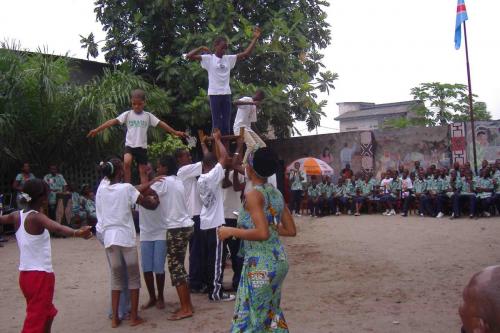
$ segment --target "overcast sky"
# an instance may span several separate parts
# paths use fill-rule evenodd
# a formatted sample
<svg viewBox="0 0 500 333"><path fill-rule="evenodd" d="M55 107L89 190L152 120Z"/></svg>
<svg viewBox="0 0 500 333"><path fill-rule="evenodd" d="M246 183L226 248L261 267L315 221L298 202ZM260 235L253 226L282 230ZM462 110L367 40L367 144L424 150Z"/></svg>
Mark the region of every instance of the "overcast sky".
<svg viewBox="0 0 500 333"><path fill-rule="evenodd" d="M411 100L410 89L422 82L467 83L464 47L457 51L454 47L454 29L456 14L456 0L422 0L418 1L386 0L373 1L365 0L330 0L330 7L326 9L332 29L332 44L324 51L326 68L339 74L339 80L335 83L336 89L328 95L327 117L323 119L319 133L336 131L339 126L333 119L338 113L337 102L356 101L383 103ZM85 58L86 54L80 47L79 34L87 35L92 31L100 41L104 36L99 24L95 20L93 0L16 0L3 3L0 15L0 34L3 39L16 39L23 47L33 50L45 45L56 54L68 53L73 57ZM479 100L486 102L494 119L500 118L500 28L497 23L500 10L500 0L466 0L469 19L467 23L473 92L479 96ZM304 130L306 125L299 123L297 127Z"/></svg>

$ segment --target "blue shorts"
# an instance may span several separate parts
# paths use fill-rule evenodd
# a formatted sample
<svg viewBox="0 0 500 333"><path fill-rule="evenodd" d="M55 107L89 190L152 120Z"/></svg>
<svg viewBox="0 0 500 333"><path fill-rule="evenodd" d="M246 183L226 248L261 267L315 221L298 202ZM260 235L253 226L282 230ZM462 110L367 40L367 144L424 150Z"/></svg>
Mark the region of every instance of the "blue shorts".
<svg viewBox="0 0 500 333"><path fill-rule="evenodd" d="M153 272L157 274L165 274L166 250L166 240L159 240L155 241L140 241L141 252L142 272Z"/></svg>

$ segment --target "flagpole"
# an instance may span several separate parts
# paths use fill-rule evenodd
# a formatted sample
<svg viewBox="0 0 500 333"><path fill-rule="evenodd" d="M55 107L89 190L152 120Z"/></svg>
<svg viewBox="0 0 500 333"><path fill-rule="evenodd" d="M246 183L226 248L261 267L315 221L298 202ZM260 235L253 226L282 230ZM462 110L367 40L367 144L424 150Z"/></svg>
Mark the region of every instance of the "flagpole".
<svg viewBox="0 0 500 333"><path fill-rule="evenodd" d="M463 21L464 33L465 46L466 60L467 73L469 98L469 104L470 118L472 134L473 155L474 169L476 176L477 174L477 163L476 144L476 140L474 120L473 105L473 100L471 84L470 67L469 62L468 47L467 36L466 25L466 21Z"/></svg>

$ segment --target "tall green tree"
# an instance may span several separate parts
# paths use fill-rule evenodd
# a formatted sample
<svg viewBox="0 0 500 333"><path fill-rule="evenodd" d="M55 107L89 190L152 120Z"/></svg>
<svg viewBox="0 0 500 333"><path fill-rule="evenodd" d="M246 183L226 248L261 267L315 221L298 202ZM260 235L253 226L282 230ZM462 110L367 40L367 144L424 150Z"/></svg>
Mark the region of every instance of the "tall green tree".
<svg viewBox="0 0 500 333"><path fill-rule="evenodd" d="M129 94L132 89L142 88L148 91L148 105L154 112L163 117L170 112L171 96L165 91L147 82L124 67L120 70L106 69L103 75L81 86L74 84L70 79L70 74L76 64L66 57L50 55L47 50L40 50L36 53L22 51L18 46L13 47L4 43L0 45L0 134L0 167L2 172L11 171L23 161L28 161L41 171L45 171L50 163L59 163L65 166L74 166L95 162L106 155L119 153L123 146L123 129L117 128L107 131L95 140L90 141L86 137L88 131L109 118L113 118L129 107ZM151 134L159 140L165 137L159 130Z"/></svg>
<svg viewBox="0 0 500 333"><path fill-rule="evenodd" d="M415 117L411 119L391 119L386 122L386 126L394 127L398 128L417 125L430 126L446 125L453 122L461 122L470 120L468 92L468 86L461 84L452 84L435 82L429 83L422 83L418 86L411 89L411 93L414 100L423 102L416 105L413 110ZM473 94L473 108L475 120L491 120L491 115L487 109L486 103L474 100L479 96Z"/></svg>
<svg viewBox="0 0 500 333"><path fill-rule="evenodd" d="M250 41L254 25L260 26L263 32L260 41L251 57L238 65L232 72L231 85L234 97L251 94L256 87L264 89L269 97L263 105L263 113L259 118L258 127L264 131L271 124L277 136L286 137L290 135L294 120L305 120L310 130L319 125L320 120L327 102L317 100L317 91L330 93L338 74L325 69L320 51L330 43L330 31L323 8L329 4L325 1L315 0L281 1L273 0L224 1L220 0L163 0L153 1L131 0L97 0L95 9L97 20L102 23L106 36L101 52L105 54L106 61L112 64L126 63L150 82L165 88L174 99L170 121L176 127L205 127L211 117L207 97L207 73L196 63L189 62L182 56L190 50L201 45L211 46L215 37L221 35L226 36L231 44L229 52L235 53L244 49ZM96 55L97 46L92 35L86 38L82 37L82 47L87 47L91 56Z"/></svg>

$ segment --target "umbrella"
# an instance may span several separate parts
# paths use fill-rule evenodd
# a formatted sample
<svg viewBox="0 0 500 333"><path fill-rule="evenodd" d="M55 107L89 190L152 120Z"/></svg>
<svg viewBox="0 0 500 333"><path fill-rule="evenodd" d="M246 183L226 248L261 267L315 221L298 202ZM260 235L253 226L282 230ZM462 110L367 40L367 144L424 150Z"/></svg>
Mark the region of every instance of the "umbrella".
<svg viewBox="0 0 500 333"><path fill-rule="evenodd" d="M307 157L305 158L297 159L287 166L286 171L289 172L294 168L295 163L300 163L300 170L304 171L308 175L333 175L333 169L325 162L319 159L312 157Z"/></svg>

